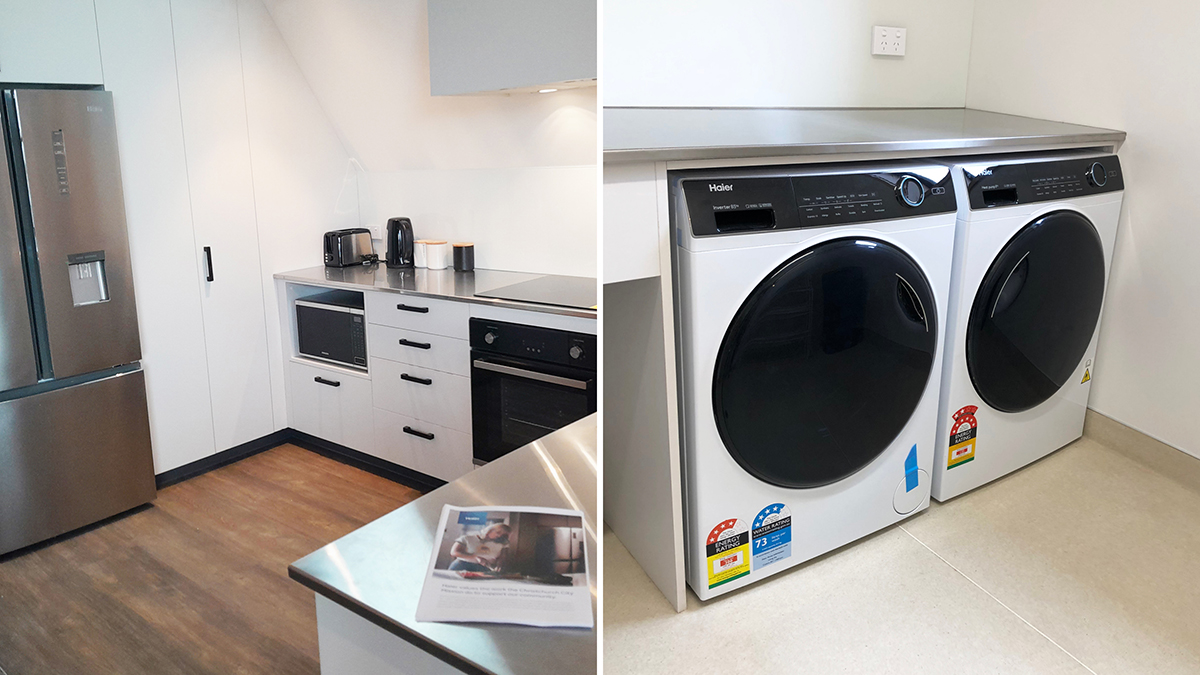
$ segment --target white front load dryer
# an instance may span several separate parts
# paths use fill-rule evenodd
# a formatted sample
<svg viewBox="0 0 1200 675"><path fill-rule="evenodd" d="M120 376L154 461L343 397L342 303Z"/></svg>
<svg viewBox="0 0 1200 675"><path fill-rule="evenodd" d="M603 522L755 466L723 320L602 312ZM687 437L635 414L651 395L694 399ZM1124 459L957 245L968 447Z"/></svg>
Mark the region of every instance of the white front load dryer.
<svg viewBox="0 0 1200 675"><path fill-rule="evenodd" d="M1055 156L980 158L953 164L953 179L959 207L932 494L939 501L947 500L1019 469L1082 436L1101 313L1123 197L1123 175L1116 155L1070 152Z"/></svg>
<svg viewBox="0 0 1200 675"><path fill-rule="evenodd" d="M668 177L676 239L674 251L678 317L681 429L684 452L687 579L703 601L759 580L893 524L928 505L956 206L947 166L895 162L887 165L796 166L671 172Z"/></svg>

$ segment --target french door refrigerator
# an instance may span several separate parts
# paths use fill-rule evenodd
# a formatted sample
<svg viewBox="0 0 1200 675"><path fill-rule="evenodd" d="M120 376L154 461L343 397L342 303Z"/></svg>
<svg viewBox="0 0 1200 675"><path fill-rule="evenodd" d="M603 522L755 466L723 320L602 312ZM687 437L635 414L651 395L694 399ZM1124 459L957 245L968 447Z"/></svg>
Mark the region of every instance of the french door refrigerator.
<svg viewBox="0 0 1200 675"><path fill-rule="evenodd" d="M131 271L111 93L97 90L24 89L0 91L4 146L0 170L0 555L107 518L154 499L156 494L145 389Z"/></svg>

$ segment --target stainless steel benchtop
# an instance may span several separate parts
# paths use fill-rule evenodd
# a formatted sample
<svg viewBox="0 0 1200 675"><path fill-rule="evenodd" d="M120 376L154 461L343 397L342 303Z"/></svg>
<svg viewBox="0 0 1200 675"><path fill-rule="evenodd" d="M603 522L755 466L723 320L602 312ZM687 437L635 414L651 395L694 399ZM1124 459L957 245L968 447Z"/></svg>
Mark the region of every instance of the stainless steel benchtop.
<svg viewBox="0 0 1200 675"><path fill-rule="evenodd" d="M452 269L432 270L421 268L404 270L387 268L383 265L361 266L343 268L315 267L274 274L274 278L292 282L353 290L374 290L490 305L561 315L596 318L595 310L481 297L474 294L522 282L545 277L556 278L560 275L554 275L482 269L471 272L456 272Z"/></svg>
<svg viewBox="0 0 1200 675"><path fill-rule="evenodd" d="M465 624L416 622L414 617L443 505L521 505L575 509L585 512L588 574L595 616L597 597L597 481L596 418L594 414L515 451L421 497L290 565L289 576L307 587L466 672L527 675L550 674L595 674L597 641L595 629L554 629L498 624Z"/></svg>
<svg viewBox="0 0 1200 675"><path fill-rule="evenodd" d="M965 108L847 109L759 108L637 108L609 107L604 109L604 154L606 162L722 159L795 155L831 155L853 153L880 155L900 155L918 153L962 154L1020 149L1035 146L1057 147L1082 144L1119 146L1125 140L1126 132Z"/></svg>

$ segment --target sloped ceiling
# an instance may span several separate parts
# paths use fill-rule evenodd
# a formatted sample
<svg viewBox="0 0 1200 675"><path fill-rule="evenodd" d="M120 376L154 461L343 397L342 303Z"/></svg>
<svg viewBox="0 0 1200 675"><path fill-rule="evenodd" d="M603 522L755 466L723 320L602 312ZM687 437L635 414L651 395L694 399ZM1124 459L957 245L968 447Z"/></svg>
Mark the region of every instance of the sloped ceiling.
<svg viewBox="0 0 1200 675"><path fill-rule="evenodd" d="M537 94L436 97L430 96L426 0L263 0L314 93L329 116L351 155L370 173L418 169L459 169L546 166L594 165L596 161L596 88Z"/></svg>

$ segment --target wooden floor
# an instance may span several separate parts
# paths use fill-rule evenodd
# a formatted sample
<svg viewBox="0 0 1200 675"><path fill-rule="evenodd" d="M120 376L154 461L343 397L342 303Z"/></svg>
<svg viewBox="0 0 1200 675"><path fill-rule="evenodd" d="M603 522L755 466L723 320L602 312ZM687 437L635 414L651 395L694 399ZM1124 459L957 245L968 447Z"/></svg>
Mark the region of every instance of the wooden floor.
<svg viewBox="0 0 1200 675"><path fill-rule="evenodd" d="M71 674L135 675L264 673L281 674L319 673L313 593L287 577L287 564L418 497L419 492L287 444L160 491L155 504L48 546L0 559L0 666L8 675Z"/></svg>

